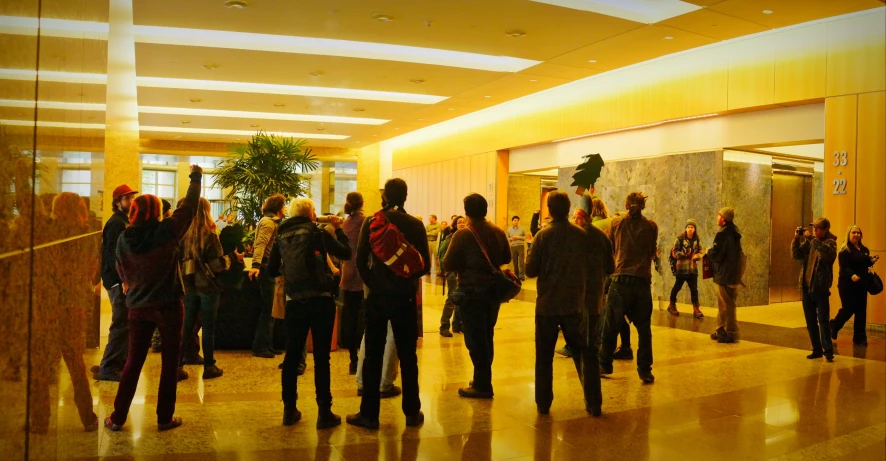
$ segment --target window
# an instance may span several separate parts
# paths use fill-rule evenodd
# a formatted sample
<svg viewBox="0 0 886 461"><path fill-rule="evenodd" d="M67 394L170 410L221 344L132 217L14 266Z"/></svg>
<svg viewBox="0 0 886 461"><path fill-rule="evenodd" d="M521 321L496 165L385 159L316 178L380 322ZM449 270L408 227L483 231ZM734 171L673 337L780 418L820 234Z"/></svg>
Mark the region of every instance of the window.
<svg viewBox="0 0 886 461"><path fill-rule="evenodd" d="M72 192L87 198L91 195L91 170L69 169L61 169L61 192Z"/></svg>
<svg viewBox="0 0 886 461"><path fill-rule="evenodd" d="M155 195L168 201L174 209L176 205L176 181L175 172L159 170L150 170L144 169L142 175L142 193Z"/></svg>
<svg viewBox="0 0 886 461"><path fill-rule="evenodd" d="M212 216L216 218L225 212L229 207L229 202L224 199L224 194L221 187L215 185L215 175L210 173L204 173L202 181L202 185L201 196L207 199L211 205Z"/></svg>

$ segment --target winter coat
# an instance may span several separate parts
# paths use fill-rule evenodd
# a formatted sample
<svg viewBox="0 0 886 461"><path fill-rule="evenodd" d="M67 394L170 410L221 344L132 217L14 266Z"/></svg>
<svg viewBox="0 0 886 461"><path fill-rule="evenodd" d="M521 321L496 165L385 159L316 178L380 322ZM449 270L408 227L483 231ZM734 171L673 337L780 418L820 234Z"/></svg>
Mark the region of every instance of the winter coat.
<svg viewBox="0 0 886 461"><path fill-rule="evenodd" d="M742 236L735 224L731 222L720 228L715 236L712 247L708 250L707 255L710 259L712 263L713 279L716 284L726 286L734 286L742 283L741 265L741 261L743 253L741 240Z"/></svg>
<svg viewBox="0 0 886 461"><path fill-rule="evenodd" d="M828 293L833 283L833 265L837 255L836 236L829 232L823 239L795 237L791 245L792 258L802 261L803 267L799 282L800 288L812 293Z"/></svg>

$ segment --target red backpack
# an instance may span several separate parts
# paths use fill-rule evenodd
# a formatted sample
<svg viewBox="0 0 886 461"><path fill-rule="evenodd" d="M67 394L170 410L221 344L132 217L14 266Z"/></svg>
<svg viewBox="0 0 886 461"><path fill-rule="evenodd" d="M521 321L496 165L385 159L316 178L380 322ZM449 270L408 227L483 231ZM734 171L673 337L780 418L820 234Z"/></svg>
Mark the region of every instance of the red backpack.
<svg viewBox="0 0 886 461"><path fill-rule="evenodd" d="M378 211L369 226L370 233L369 242L375 256L392 270L397 275L404 278L412 278L416 274L422 272L424 268L424 262L420 254L415 247L408 242L403 234L394 224L388 221L385 211Z"/></svg>

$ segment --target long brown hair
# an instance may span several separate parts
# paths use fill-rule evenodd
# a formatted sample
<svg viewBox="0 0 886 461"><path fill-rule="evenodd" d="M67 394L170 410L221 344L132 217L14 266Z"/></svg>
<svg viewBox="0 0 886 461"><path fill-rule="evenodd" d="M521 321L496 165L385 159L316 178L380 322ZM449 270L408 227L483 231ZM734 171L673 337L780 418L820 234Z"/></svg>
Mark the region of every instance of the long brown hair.
<svg viewBox="0 0 886 461"><path fill-rule="evenodd" d="M200 197L191 226L189 227L182 240L182 259L186 260L193 259L201 259L203 253L206 237L211 233L215 232L216 226L212 217L210 204L207 199Z"/></svg>

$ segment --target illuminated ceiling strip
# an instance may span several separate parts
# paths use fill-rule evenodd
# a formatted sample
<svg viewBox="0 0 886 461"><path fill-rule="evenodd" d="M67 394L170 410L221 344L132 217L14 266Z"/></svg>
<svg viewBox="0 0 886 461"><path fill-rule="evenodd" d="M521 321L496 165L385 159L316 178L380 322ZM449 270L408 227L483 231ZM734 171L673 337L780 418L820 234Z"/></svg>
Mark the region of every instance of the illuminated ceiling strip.
<svg viewBox="0 0 886 461"><path fill-rule="evenodd" d="M228 130L220 129L198 128L167 127L149 126L140 126L140 132L164 132L194 134L210 134L240 136L251 136L255 134L256 130ZM347 135L320 134L284 132L266 131L264 133L287 137L314 139L343 140L351 137Z"/></svg>
<svg viewBox="0 0 886 461"><path fill-rule="evenodd" d="M317 115L239 111L165 107L139 106L139 113L217 117L244 118L310 122L367 125L380 125L391 121L383 119ZM84 111L106 111L106 105L97 103L81 103L46 101L40 101L36 106L41 109L50 109ZM35 106L35 101L0 99L0 107L28 108L32 110Z"/></svg>
<svg viewBox="0 0 886 461"><path fill-rule="evenodd" d="M586 11L648 24L655 23L701 9L701 6L678 0L532 0L530 1L579 10Z"/></svg>
<svg viewBox="0 0 886 461"><path fill-rule="evenodd" d="M584 138L626 131L647 128L661 125L675 122L686 121L696 119L713 117L718 115L716 112L711 114L706 114L662 121L641 125L615 129L592 133L554 140L550 143L554 143Z"/></svg>
<svg viewBox="0 0 886 461"><path fill-rule="evenodd" d="M54 128L92 129L104 130L107 126L105 124L93 123L77 123L63 122L41 121L36 122L37 127ZM0 125L16 126L33 127L35 123L33 120L0 120Z"/></svg>
<svg viewBox="0 0 886 461"><path fill-rule="evenodd" d="M536 65L541 61L504 56L497 56L474 53L409 46L322 38L264 34L140 25L135 25L135 42L142 43L189 46L331 56L405 62L499 72L517 72ZM105 23L44 18L38 23L37 18L10 16L0 16L0 33L22 35L36 35L39 27L40 35L45 36L107 40L109 25Z"/></svg>
<svg viewBox="0 0 886 461"><path fill-rule="evenodd" d="M151 77L137 77L137 86L144 87L221 91L251 93L322 97L422 104L434 104L449 98L442 96L355 89L319 87L239 82ZM39 80L43 81L88 84L106 84L107 76L103 74L95 74L47 71L39 71ZM37 71L13 69L0 69L0 79L34 81L38 75Z"/></svg>

